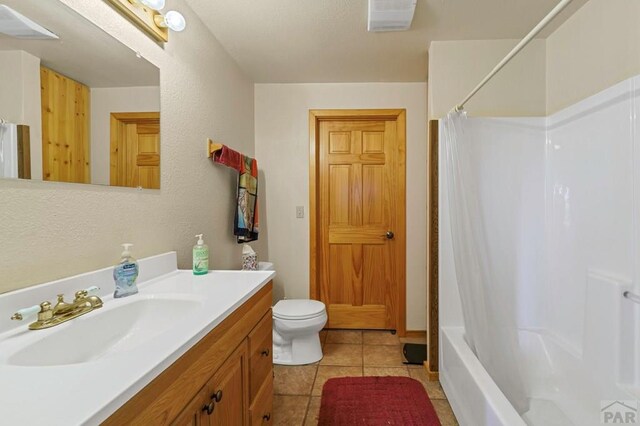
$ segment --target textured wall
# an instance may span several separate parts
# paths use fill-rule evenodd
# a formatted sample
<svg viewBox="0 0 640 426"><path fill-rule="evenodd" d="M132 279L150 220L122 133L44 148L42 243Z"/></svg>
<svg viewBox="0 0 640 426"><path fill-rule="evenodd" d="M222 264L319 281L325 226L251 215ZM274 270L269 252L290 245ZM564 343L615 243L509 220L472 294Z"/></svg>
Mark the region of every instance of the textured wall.
<svg viewBox="0 0 640 426"><path fill-rule="evenodd" d="M253 153L254 142L253 103L253 83L245 77L236 64L183 1L168 1L168 7L180 10L187 17L188 27L183 33L172 33L170 42L162 49L103 1L62 0L68 5L141 54L161 69L161 126L162 140L161 189L143 191L83 185L2 180L0 187L0 293L65 276L111 265L118 260L122 241L135 243L134 252L137 258L177 249L180 268L190 268L192 246L195 242L194 234L203 232L211 250L211 267L218 268L239 267L241 250L231 235L236 179L235 171L212 165L205 155L205 138L212 137L249 154Z"/></svg>
<svg viewBox="0 0 640 426"><path fill-rule="evenodd" d="M30 147L32 179L42 179L42 151L40 142L41 138L40 72L40 59L24 51L2 51L0 55L0 94L0 118L11 123L29 125L31 141Z"/></svg>
<svg viewBox="0 0 640 426"><path fill-rule="evenodd" d="M550 114L607 88L630 77L640 74L640 0L591 0L547 38L547 74L546 79L547 113Z"/></svg>
<svg viewBox="0 0 640 426"><path fill-rule="evenodd" d="M266 211L269 234L268 241L270 257L278 271L274 292L276 297L309 298L309 222L308 218L309 194L309 109L407 108L407 328L414 330L424 330L426 326L426 230L427 135L426 83L374 83L346 84L257 84L255 90L256 128L256 152L266 176L266 192L268 196ZM305 206L305 219L295 219L295 206Z"/></svg>
<svg viewBox="0 0 640 426"><path fill-rule="evenodd" d="M429 118L442 118L475 87L516 44L520 40L464 40L455 41L432 42L429 51ZM545 96L545 40L534 40L469 101L465 108L472 116L544 116L546 111Z"/></svg>
<svg viewBox="0 0 640 426"><path fill-rule="evenodd" d="M3 95L0 99L0 118L9 122L22 124L23 116L23 90L24 82L22 58L25 54L21 51L2 51L0 54L0 74L2 77L0 80L0 90Z"/></svg>

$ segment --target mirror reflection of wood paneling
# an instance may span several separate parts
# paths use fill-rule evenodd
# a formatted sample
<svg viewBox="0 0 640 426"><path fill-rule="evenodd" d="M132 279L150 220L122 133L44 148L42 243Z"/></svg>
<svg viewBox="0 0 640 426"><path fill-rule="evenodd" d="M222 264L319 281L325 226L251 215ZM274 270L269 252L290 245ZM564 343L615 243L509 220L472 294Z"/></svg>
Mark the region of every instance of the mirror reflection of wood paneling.
<svg viewBox="0 0 640 426"><path fill-rule="evenodd" d="M1 144L11 146L11 157L3 156L0 160L0 179L7 178L70 182L85 184L110 185L110 121L112 112L140 112L160 110L160 84L158 68L112 36L62 2L35 0L1 0L1 4L45 28L57 38L36 38L20 36L0 35L0 117L11 130L0 130ZM151 157L143 160L141 178L149 186L154 186L159 177L156 166L148 166ZM19 125L29 126L31 143L18 145Z"/></svg>
<svg viewBox="0 0 640 426"><path fill-rule="evenodd" d="M63 182L90 183L91 178L90 167L90 139L89 135L90 123L89 107L90 103L90 91L88 87L76 81L45 67L41 67L42 148L43 174L43 180Z"/></svg>
<svg viewBox="0 0 640 426"><path fill-rule="evenodd" d="M23 125L17 125L17 140L18 162L18 177L21 179L31 179L31 165L30 142L30 130L29 126Z"/></svg>
<svg viewBox="0 0 640 426"><path fill-rule="evenodd" d="M111 113L110 186L140 187L148 189L160 189L160 121L159 112L143 112L139 113Z"/></svg>

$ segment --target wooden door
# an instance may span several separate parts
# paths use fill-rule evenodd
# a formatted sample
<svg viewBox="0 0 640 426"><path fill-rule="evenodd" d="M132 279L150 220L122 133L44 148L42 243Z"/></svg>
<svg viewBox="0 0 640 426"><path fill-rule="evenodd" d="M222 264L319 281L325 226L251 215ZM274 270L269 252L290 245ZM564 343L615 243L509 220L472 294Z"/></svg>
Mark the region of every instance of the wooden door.
<svg viewBox="0 0 640 426"><path fill-rule="evenodd" d="M159 112L143 112L139 113L111 113L110 153L110 186L139 187L150 189L160 189L160 123Z"/></svg>
<svg viewBox="0 0 640 426"><path fill-rule="evenodd" d="M85 183L90 183L90 92L88 87L48 68L40 67L41 85L42 147L43 179L49 181Z"/></svg>
<svg viewBox="0 0 640 426"><path fill-rule="evenodd" d="M380 329L399 330L402 336L405 331L405 150L405 110L391 111L368 110L361 111L313 111L315 126L315 164L318 169L314 171L315 185L311 194L317 198L312 208L312 220L317 225L312 227L312 239L316 244L315 251L312 245L312 275L312 285L316 279L316 295L326 304L328 313L328 328Z"/></svg>

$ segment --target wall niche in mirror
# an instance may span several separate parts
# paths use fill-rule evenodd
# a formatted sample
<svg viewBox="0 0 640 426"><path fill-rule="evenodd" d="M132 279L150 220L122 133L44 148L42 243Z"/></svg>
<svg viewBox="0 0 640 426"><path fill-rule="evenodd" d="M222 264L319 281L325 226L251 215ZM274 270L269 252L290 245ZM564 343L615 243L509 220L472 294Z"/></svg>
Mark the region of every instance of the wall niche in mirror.
<svg viewBox="0 0 640 426"><path fill-rule="evenodd" d="M158 68L57 0L0 0L0 130L0 177L158 189L160 185L160 93Z"/></svg>

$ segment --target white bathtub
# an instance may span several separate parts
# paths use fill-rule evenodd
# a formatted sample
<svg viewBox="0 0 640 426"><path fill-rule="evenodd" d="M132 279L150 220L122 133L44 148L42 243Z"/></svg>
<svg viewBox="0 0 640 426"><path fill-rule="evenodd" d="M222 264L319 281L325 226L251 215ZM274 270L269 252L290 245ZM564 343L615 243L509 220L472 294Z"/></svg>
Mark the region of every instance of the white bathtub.
<svg viewBox="0 0 640 426"><path fill-rule="evenodd" d="M467 344L464 338L464 329L460 327L443 327L440 334L441 360L439 379L460 425L478 426L487 425L522 426L526 425L520 416L494 382Z"/></svg>
<svg viewBox="0 0 640 426"><path fill-rule="evenodd" d="M619 385L615 377L608 380L601 375L587 357L575 352L559 339L538 330L519 330L519 343L525 355L523 377L530 410L520 416L491 378L464 339L464 329L460 327L442 327L441 332L441 356L440 381L460 424L472 426L490 425L519 426L531 425L540 426L591 426L600 425L600 409L602 400L636 400L640 397L636 388Z"/></svg>

